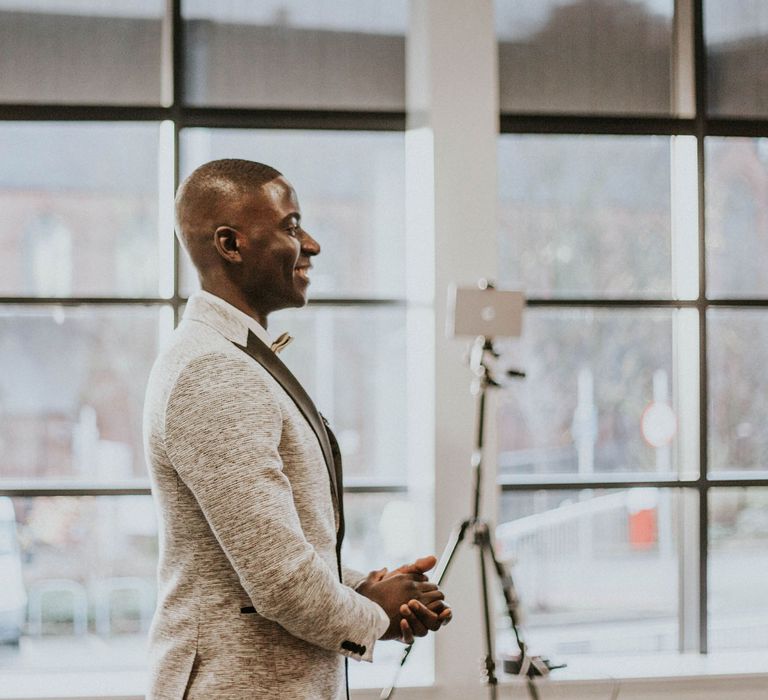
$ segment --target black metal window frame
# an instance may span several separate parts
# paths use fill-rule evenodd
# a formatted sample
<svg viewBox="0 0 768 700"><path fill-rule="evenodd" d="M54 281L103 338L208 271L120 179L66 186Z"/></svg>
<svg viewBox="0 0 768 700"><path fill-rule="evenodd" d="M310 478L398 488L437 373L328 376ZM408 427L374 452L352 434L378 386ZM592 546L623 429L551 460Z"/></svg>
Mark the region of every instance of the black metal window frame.
<svg viewBox="0 0 768 700"><path fill-rule="evenodd" d="M707 298L706 281L705 141L707 137L768 137L768 119L710 118L707 114L707 62L703 15L704 0L693 0L691 7L693 15L693 31L695 114L693 118L673 117L552 115L502 113L500 120L501 134L667 136L687 135L696 137L698 176L698 248L699 294L695 300L652 299L530 298L526 304L532 308L565 308L638 309L659 308L696 310L699 324L699 476L692 480L673 475L646 479L629 477L576 480L566 478L541 480L530 477L524 480L506 476L498 478L501 493L525 492L547 490L620 489L657 487L696 493L698 500L698 652L708 654L708 631L709 491L714 488L768 487L768 478L735 475L729 478L713 477L708 470L708 382L707 311L713 308L768 308L768 298Z"/></svg>
<svg viewBox="0 0 768 700"><path fill-rule="evenodd" d="M106 104L0 103L0 124L19 121L86 123L113 122L171 122L174 126L174 191L179 184L180 160L179 136L182 129L191 127L248 129L253 130L372 131L405 132L406 116L404 111L328 110L200 107L187 104L184 93L185 59L185 29L180 0L170 0L166 7L170 9L170 21L165 26L172 51L162 61L170 61L173 87L172 98L167 106L129 106ZM67 297L0 296L0 305L77 307L81 306L160 307L171 308L176 326L187 298L180 290L180 245L174 235L173 254L173 291L170 297L71 296ZM152 494L148 478L123 482L99 483L22 479L0 481L0 496L20 497L83 496L144 496ZM406 298L352 297L318 297L309 301L311 306L406 307ZM409 490L403 481L360 478L349 479L343 490L350 494L405 493Z"/></svg>

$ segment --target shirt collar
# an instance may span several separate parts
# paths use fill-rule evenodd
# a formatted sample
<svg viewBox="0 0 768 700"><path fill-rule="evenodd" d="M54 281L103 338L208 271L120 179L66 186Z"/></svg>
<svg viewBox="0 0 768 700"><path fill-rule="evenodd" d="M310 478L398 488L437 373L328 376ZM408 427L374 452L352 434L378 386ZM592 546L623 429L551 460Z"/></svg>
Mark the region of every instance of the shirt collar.
<svg viewBox="0 0 768 700"><path fill-rule="evenodd" d="M196 297L207 302L223 312L226 316L241 323L266 345L270 347L273 341L267 330L255 319L221 298L204 290L198 290L190 299L190 303Z"/></svg>

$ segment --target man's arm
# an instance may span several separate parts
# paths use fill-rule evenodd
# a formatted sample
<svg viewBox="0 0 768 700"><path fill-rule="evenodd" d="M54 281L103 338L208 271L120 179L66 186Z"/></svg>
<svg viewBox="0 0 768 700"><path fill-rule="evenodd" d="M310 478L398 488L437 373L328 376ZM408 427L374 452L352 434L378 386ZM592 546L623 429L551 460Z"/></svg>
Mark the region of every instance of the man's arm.
<svg viewBox="0 0 768 700"><path fill-rule="evenodd" d="M374 603L339 582L336 572L320 557L304 535L278 450L282 432L282 420L275 395L266 378L249 367L247 361L220 355L208 355L194 360L181 372L170 395L166 410L166 450L180 477L195 496L204 515L259 614L278 623L296 637L349 656L365 657L383 631L380 613ZM426 595L436 587L406 573L378 587L376 602L384 608L390 620L399 619L398 606L412 598L431 602Z"/></svg>

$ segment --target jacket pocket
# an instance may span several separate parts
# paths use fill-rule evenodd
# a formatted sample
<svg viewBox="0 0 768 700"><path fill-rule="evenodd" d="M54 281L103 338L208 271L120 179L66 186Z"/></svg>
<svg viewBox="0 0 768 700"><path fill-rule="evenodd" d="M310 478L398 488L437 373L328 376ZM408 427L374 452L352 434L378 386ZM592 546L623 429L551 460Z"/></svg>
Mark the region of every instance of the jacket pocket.
<svg viewBox="0 0 768 700"><path fill-rule="evenodd" d="M191 656L191 661L186 672L186 680L182 697L182 700L186 700L189 698L191 690L197 676L200 664L200 659L196 649L195 651Z"/></svg>

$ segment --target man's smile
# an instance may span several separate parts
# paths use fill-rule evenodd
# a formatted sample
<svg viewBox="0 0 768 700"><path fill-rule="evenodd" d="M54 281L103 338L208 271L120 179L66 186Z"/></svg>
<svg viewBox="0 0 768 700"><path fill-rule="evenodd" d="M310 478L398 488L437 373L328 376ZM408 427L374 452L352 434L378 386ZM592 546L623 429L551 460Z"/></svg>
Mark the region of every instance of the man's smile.
<svg viewBox="0 0 768 700"><path fill-rule="evenodd" d="M294 274L298 277L303 281L309 284L309 271L312 266L310 265L302 265L294 267Z"/></svg>

